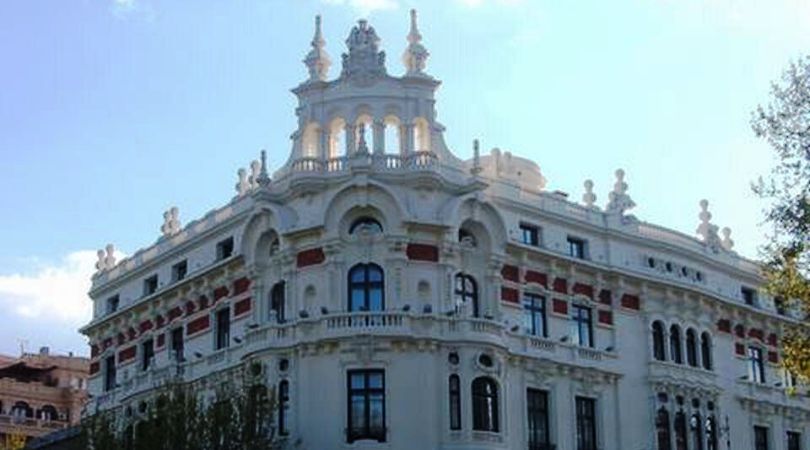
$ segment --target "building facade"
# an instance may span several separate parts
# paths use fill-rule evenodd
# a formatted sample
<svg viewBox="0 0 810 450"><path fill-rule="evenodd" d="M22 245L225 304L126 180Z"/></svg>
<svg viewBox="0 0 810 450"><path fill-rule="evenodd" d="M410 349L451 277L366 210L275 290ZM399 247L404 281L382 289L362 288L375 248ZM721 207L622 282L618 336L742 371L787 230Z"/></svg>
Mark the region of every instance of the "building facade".
<svg viewBox="0 0 810 450"><path fill-rule="evenodd" d="M89 367L89 362L87 358L70 355L51 355L48 348L44 347L37 353L26 353L19 357L0 356L0 443L9 435L23 436L27 439L38 437L77 424L81 418L82 411L87 399L87 382Z"/></svg>
<svg viewBox="0 0 810 450"><path fill-rule="evenodd" d="M645 222L629 214L634 205L621 169L603 207L598 204L592 181L585 181L581 203L546 189L546 180L535 162L495 149L483 156L475 142L472 159L461 160L446 147L433 98L440 82L425 72L428 55L412 12L402 76L390 76L378 34L363 20L349 32L338 78L328 79L331 62L317 21L311 50L304 60L310 77L296 88L298 125L288 161L270 176L263 158L238 171L235 197L227 204L182 227L176 207L166 212L158 241L118 263L111 245L100 252L91 292L95 317L83 330L91 342L91 410L129 408L148 400L151 389L170 379L223 382L234 367L259 362L263 381L278 393L277 430L291 449L332 449L739 450L810 450L810 409L805 390L779 369L779 341L795 314L761 292L758 265L734 253L730 231L712 223L707 201L699 203L697 238Z"/></svg>

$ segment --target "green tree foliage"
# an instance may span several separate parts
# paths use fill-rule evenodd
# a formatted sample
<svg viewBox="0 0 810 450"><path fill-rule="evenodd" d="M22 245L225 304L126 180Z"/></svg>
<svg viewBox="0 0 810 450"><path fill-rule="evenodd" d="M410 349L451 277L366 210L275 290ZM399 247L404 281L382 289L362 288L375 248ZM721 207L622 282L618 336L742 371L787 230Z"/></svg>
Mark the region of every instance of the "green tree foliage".
<svg viewBox="0 0 810 450"><path fill-rule="evenodd" d="M766 140L776 153L777 163L768 178L755 184L754 189L757 194L771 203L766 213L766 221L774 228L768 243L764 248L767 288L784 307L791 305L801 308L805 319L801 325L793 327L783 341L785 367L806 381L810 380L810 329L807 325L807 318L810 314L810 55L788 65L780 81L772 84L770 104L765 107L759 106L752 116L752 127L757 136Z"/></svg>
<svg viewBox="0 0 810 450"><path fill-rule="evenodd" d="M245 373L240 379L224 383L213 389L198 390L194 385L171 383L153 392L145 410L134 417L123 417L120 411L99 413L84 420L80 448L99 450L238 450L279 449L273 422L274 403L272 393L253 375Z"/></svg>

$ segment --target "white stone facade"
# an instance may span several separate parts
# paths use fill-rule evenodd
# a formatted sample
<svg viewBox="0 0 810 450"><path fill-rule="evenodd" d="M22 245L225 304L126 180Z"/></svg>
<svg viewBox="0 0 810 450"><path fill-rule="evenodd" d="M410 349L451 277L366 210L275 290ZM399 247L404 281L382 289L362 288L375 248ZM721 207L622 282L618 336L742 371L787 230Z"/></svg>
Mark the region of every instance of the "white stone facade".
<svg viewBox="0 0 810 450"><path fill-rule="evenodd" d="M763 293L757 265L734 253L729 230L720 236L704 203L696 238L645 222L627 214L634 205L622 170L602 209L589 181L580 204L545 188L546 180L536 163L496 149L467 161L456 158L443 142L444 127L436 121L434 93L440 83L425 72L428 55L413 14L402 78L389 75L375 30L363 20L350 32L339 78L328 81L329 59L319 27L306 60L310 78L296 88L298 125L288 162L271 176L262 161L239 173L236 196L228 204L183 227L176 207L166 212L160 240L120 262L115 261L111 248L99 253L98 273L93 278L94 319L83 330L92 343L91 410L126 407L147 399L151 388L177 375L186 380L218 379L244 361L261 362L267 385L288 390L283 417L286 444L299 449L367 449L757 450L757 436L772 450L810 449L810 407L803 386L792 388L779 367L779 342L791 317Z"/></svg>

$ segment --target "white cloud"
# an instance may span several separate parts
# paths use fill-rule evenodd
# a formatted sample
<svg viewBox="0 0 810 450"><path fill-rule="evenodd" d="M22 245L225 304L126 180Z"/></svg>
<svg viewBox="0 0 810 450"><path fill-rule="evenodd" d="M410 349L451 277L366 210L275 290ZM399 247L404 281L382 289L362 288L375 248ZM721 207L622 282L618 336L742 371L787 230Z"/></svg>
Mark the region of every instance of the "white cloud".
<svg viewBox="0 0 810 450"><path fill-rule="evenodd" d="M399 8L400 4L400 0L322 0L327 4L343 6L348 6L354 9L361 14L369 14L375 11L384 10L391 10Z"/></svg>
<svg viewBox="0 0 810 450"><path fill-rule="evenodd" d="M8 314L28 319L32 318L53 321L65 322L66 326L75 327L89 321L92 312L91 303L87 293L90 288L91 276L95 270L96 252L86 250L71 253L56 263L42 265L29 274L18 273L7 275L0 275L0 306ZM14 320L6 315L7 320Z"/></svg>

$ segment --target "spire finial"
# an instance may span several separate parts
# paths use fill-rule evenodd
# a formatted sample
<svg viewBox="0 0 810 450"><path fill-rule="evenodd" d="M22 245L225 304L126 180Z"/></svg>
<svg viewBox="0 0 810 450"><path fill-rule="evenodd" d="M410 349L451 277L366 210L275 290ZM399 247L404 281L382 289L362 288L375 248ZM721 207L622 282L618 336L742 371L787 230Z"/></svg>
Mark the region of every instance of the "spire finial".
<svg viewBox="0 0 810 450"><path fill-rule="evenodd" d="M411 21L410 31L407 37L408 45L403 55L403 62L405 66L407 76L425 76L424 71L429 54L425 47L421 43L422 37L418 29L417 20L417 13L415 9L411 9L410 13Z"/></svg>
<svg viewBox="0 0 810 450"><path fill-rule="evenodd" d="M310 78L308 82L326 81L331 61L325 49L325 40L323 39L321 27L321 16L317 15L315 19L315 33L311 45L312 48L305 58L304 62L308 69Z"/></svg>
<svg viewBox="0 0 810 450"><path fill-rule="evenodd" d="M593 191L594 184L592 180L588 179L584 182L585 193L583 195L582 199L588 209L596 209L595 203L597 199L596 195Z"/></svg>
<svg viewBox="0 0 810 450"><path fill-rule="evenodd" d="M606 208L607 212L612 213L617 213L622 217L626 211L636 206L632 199L627 193L628 189L628 185L625 181L625 172L622 168L615 171L616 182L614 184L614 189L609 194L609 202Z"/></svg>
<svg viewBox="0 0 810 450"><path fill-rule="evenodd" d="M716 254L720 248L723 248L722 241L719 236L718 231L718 226L712 223L711 224L712 214L708 211L709 204L708 200L702 199L699 203L701 210L699 217L700 223L696 231L698 235L702 238L703 243Z"/></svg>
<svg viewBox="0 0 810 450"><path fill-rule="evenodd" d="M268 174L267 168L266 151L262 148L260 157L261 161L261 167L259 175L257 179L259 186L264 187L270 184L270 178Z"/></svg>

